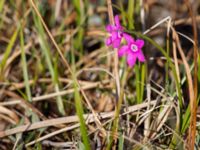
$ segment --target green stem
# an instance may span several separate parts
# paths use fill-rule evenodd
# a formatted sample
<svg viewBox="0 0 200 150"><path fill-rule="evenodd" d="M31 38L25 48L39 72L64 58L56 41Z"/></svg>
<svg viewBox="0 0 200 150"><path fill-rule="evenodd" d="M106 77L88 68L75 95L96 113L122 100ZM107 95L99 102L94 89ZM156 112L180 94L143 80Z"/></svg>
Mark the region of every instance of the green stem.
<svg viewBox="0 0 200 150"><path fill-rule="evenodd" d="M20 38L21 54L22 63L23 73L25 86L26 90L26 94L28 98L28 101L31 102L32 100L31 92L29 82L28 72L27 68L26 57L24 47L24 40L22 26L20 29Z"/></svg>

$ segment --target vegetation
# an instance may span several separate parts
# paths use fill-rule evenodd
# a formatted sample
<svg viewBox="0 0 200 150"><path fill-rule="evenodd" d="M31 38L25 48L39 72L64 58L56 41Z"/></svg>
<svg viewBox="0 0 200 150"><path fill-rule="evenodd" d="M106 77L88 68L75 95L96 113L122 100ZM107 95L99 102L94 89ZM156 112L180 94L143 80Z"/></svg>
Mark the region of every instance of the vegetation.
<svg viewBox="0 0 200 150"><path fill-rule="evenodd" d="M0 0L0 139L0 149L4 150L15 149L19 150L26 149L89 149L117 149L121 150L128 149L200 149L200 122L199 118L200 80L199 34L198 30L200 2L196 1L192 3L188 0L182 1L151 0L147 1L137 0L122 1L100 0L74 0L70 1L60 0ZM138 40L136 45L140 50L140 54L134 57L130 43L133 43ZM114 18L118 15L121 26L117 26L117 32L113 26L119 23ZM126 53L118 54L121 48L126 44ZM130 54L132 59L137 58L137 62L127 61ZM119 33L121 45L117 45L119 40L114 38ZM112 25L112 30L107 30L107 25ZM144 54L145 59L141 58Z"/></svg>

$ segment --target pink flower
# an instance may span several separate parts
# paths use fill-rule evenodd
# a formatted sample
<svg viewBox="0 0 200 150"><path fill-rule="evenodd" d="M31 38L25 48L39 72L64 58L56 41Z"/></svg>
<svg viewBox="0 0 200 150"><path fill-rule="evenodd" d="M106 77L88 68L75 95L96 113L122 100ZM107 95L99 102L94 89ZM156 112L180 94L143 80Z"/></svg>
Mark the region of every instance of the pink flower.
<svg viewBox="0 0 200 150"><path fill-rule="evenodd" d="M121 57L124 55L128 56L127 57L127 62L130 67L133 67L135 64L137 59L141 62L145 62L145 58L143 53L141 49L143 47L144 43L144 41L140 39L136 40L136 41L129 35L124 33L123 36L126 40L127 41L127 45L121 47L118 51L118 56Z"/></svg>
<svg viewBox="0 0 200 150"><path fill-rule="evenodd" d="M110 25L110 24L106 26L107 33L108 32L111 34L110 37L109 36L106 40L106 44L107 46L111 45L115 48L118 48L120 46L121 40L123 36L123 28L120 24L119 16L117 14L114 19L115 23L115 25Z"/></svg>

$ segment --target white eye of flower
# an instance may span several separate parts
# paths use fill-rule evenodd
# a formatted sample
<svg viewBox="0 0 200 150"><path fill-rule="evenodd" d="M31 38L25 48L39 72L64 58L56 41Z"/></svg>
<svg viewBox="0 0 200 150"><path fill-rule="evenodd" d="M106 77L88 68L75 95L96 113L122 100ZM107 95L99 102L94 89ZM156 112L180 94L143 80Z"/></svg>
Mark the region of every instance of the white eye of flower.
<svg viewBox="0 0 200 150"><path fill-rule="evenodd" d="M131 44L131 49L133 52L137 52L138 50L138 49L137 45L133 44Z"/></svg>
<svg viewBox="0 0 200 150"><path fill-rule="evenodd" d="M122 38L122 32L119 30L117 33L118 38Z"/></svg>

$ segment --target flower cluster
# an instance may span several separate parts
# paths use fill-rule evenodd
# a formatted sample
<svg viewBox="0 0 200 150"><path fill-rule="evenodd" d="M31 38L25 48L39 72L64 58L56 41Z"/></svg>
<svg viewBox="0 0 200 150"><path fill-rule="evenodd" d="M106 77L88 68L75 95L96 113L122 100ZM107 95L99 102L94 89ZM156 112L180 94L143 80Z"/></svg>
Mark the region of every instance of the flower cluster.
<svg viewBox="0 0 200 150"><path fill-rule="evenodd" d="M125 55L126 56L127 64L131 67L133 67L135 64L137 59L141 62L145 62L145 58L143 53L142 50L141 50L144 45L144 41L140 39L135 40L134 38L133 38L128 34L123 31L123 28L120 23L119 17L117 14L114 19L115 19L115 24L113 25L107 25L106 27L106 31L110 33L110 35L106 40L106 45L108 46L112 45L114 48L118 48L118 56L121 57ZM126 41L126 45L121 46L121 43L123 37Z"/></svg>

